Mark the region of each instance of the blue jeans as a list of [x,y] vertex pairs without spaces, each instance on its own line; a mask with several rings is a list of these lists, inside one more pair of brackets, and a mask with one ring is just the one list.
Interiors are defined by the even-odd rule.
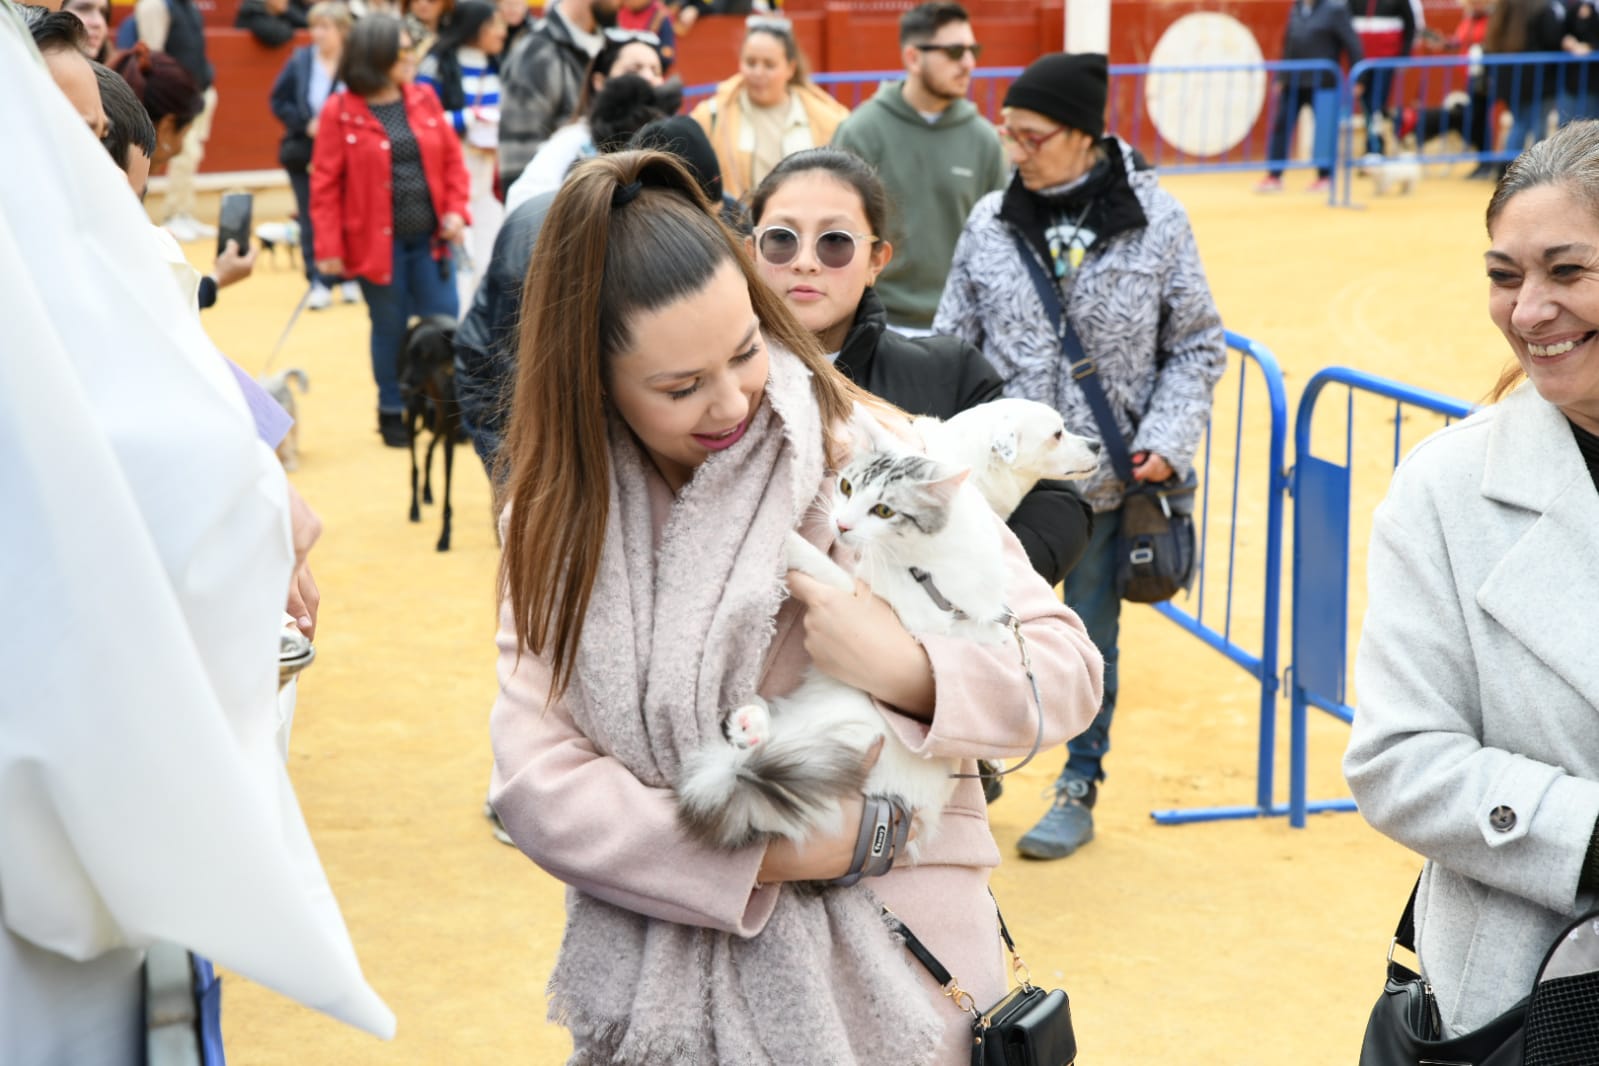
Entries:
[[1313,86],[1316,73],[1303,76],[1285,74],[1286,81],[1281,86],[1276,110],[1272,118],[1267,151],[1270,177],[1280,178],[1287,162],[1291,133],[1304,106],[1312,106],[1314,116],[1313,157],[1319,178],[1330,177],[1336,150],[1337,124],[1337,91],[1333,89],[1320,89]]
[[310,174],[305,171],[288,171],[289,177],[297,208],[301,250],[305,274],[308,282],[321,284],[329,288],[340,282],[339,278],[322,275],[315,267],[314,238],[310,209]]
[[1106,778],[1101,763],[1110,746],[1109,736],[1118,690],[1117,673],[1120,597],[1117,593],[1115,543],[1120,523],[1120,511],[1095,513],[1093,532],[1084,555],[1063,582],[1063,600],[1082,620],[1089,636],[1104,658],[1104,688],[1100,711],[1086,731],[1068,742],[1068,759],[1063,774],[1097,782]]
[[1544,139],[1550,102],[1544,98],[1518,104],[1511,108],[1513,122],[1505,150],[1512,158],[1522,153],[1527,146],[1529,136],[1533,144]]
[[1377,113],[1387,113],[1395,71],[1389,68],[1379,68],[1369,71],[1364,81],[1362,104],[1366,133],[1367,153],[1382,155],[1384,146],[1374,120]]
[[378,387],[378,408],[381,413],[400,413],[404,407],[397,374],[397,360],[411,317],[441,314],[458,317],[458,304],[453,259],[435,260],[431,255],[432,241],[430,236],[394,238],[392,280],[390,285],[378,285],[362,277],[360,283],[371,321],[371,358],[374,378]]

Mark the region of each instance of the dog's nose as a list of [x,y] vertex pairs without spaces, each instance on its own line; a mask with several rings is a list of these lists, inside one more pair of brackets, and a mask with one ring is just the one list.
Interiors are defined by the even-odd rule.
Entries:
[[852,530],[852,526],[842,521],[837,521],[836,525],[839,532],[844,533],[850,532]]
[[1088,441],[1088,447],[1091,453],[1097,455],[1099,454],[1102,448],[1101,442],[1097,441]]

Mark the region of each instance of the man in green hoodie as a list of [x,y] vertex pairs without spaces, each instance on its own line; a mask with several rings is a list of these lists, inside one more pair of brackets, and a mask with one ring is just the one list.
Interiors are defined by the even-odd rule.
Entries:
[[906,11],[899,25],[905,81],[885,84],[837,129],[832,146],[854,152],[876,168],[897,210],[889,225],[896,254],[875,285],[893,328],[925,332],[931,327],[958,239],[969,212],[981,197],[1004,186],[1009,168],[995,131],[966,97],[979,51],[967,11],[957,3],[933,0]]

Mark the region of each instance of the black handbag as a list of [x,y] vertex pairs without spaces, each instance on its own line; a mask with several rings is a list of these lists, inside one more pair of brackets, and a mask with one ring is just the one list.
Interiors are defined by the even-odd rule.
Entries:
[[1440,1013],[1428,981],[1393,958],[1395,945],[1414,952],[1414,909],[1419,879],[1400,920],[1388,956],[1388,973],[1384,990],[1371,1011],[1361,1050],[1358,1066],[1422,1066],[1426,1064],[1459,1064],[1468,1066],[1523,1066],[1523,1028],[1529,1006],[1525,999],[1475,1031],[1457,1037],[1443,1038]]
[[1070,373],[1086,398],[1099,430],[1101,442],[1116,474],[1125,486],[1116,543],[1116,584],[1118,596],[1131,602],[1154,603],[1167,601],[1192,583],[1197,561],[1197,538],[1192,515],[1198,477],[1192,473],[1157,483],[1138,481],[1132,477],[1132,460],[1097,373],[1096,364],[1086,354],[1064,310],[1058,292],[1024,238],[1012,232],[1018,250],[1054,328]]
[[1078,1053],[1068,997],[1062,989],[1047,991],[1031,983],[1030,975],[996,906],[1000,931],[1012,960],[1012,970],[1020,984],[986,1011],[978,1011],[974,1000],[905,924],[885,907],[883,912],[892,930],[901,936],[914,957],[928,970],[954,1004],[973,1016],[973,1037],[972,1066],[1072,1066]]

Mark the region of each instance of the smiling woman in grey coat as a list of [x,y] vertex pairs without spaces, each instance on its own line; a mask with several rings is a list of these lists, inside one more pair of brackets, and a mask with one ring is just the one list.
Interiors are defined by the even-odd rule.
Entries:
[[1487,208],[1489,311],[1517,359],[1495,390],[1496,403],[1426,439],[1400,466],[1374,521],[1368,568],[1368,608],[1355,671],[1359,702],[1344,768],[1362,813],[1374,827],[1427,858],[1416,904],[1419,956],[1450,1035],[1478,1028],[1529,993],[1545,950],[1569,919],[1594,906],[1599,874],[1599,646],[1594,621],[1599,582],[1599,122],[1568,126],[1513,162]]

